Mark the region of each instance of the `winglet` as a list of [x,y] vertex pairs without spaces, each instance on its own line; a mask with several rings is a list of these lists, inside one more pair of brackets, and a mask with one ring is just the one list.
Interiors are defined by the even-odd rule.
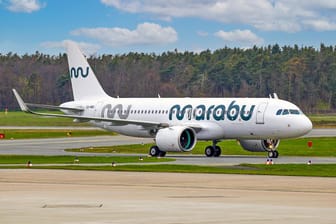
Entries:
[[22,111],[27,112],[29,112],[29,109],[22,99],[21,97],[15,89],[12,89],[18,103]]

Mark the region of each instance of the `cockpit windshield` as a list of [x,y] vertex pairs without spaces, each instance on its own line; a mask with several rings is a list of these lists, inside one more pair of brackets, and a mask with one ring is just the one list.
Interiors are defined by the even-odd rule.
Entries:
[[276,115],[290,115],[288,114],[295,115],[300,115],[301,113],[301,111],[296,109],[279,109],[276,113]]
[[291,109],[289,110],[290,114],[294,114],[299,115],[300,113],[300,111],[295,109]]

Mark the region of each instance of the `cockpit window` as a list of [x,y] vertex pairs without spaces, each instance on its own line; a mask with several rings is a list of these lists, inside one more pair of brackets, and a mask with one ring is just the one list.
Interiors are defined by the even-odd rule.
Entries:
[[279,109],[278,111],[277,109],[276,115],[290,115],[288,114],[295,115],[299,115],[304,113],[298,109]]
[[289,110],[288,109],[284,109],[282,115],[286,115],[289,114]]
[[295,109],[290,109],[289,112],[290,110],[290,114],[298,114],[296,115],[300,114],[300,111]]

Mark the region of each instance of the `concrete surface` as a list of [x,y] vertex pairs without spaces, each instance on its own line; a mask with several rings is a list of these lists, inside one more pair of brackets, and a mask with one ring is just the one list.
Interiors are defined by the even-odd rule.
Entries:
[[23,169],[25,170],[0,170],[0,223],[25,223],[29,224],[44,223],[80,224],[113,223],[213,223],[269,223],[291,223],[295,224],[320,223],[336,224],[336,178],[289,177],[231,175],[155,173],[104,172],[84,171],[38,170]]

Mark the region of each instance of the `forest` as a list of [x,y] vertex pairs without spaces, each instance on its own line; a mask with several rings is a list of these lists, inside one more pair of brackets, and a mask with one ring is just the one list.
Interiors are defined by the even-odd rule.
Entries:
[[[336,111],[336,46],[326,46],[322,43],[319,49],[303,46],[280,46],[276,44],[265,47],[255,47],[247,49],[225,47],[214,51],[207,50],[200,52],[180,52],[176,50],[163,53],[159,55],[152,53],[134,53],[111,55],[89,56],[88,60],[103,87],[108,94],[115,97],[157,97],[159,93],[161,97],[266,97],[275,92],[282,99],[288,100],[299,106],[307,114],[324,113],[331,113]],[[63,102],[72,100],[72,94],[68,71],[66,54],[48,55],[40,53],[20,55],[10,52],[6,54],[0,54],[0,109],[18,110],[19,108],[10,89],[16,88],[26,102],[58,105]]]

